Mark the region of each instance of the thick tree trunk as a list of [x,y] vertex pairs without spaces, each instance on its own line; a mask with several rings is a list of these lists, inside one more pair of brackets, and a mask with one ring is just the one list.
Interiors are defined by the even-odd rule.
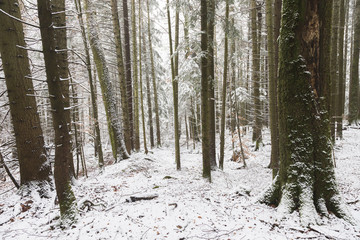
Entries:
[[124,139],[127,151],[131,154],[132,146],[132,137],[130,128],[129,111],[128,103],[127,88],[127,84],[125,74],[124,62],[123,59],[121,33],[117,3],[117,0],[111,0],[111,6],[113,26],[113,30],[115,38],[116,55],[117,63],[117,68],[120,85],[121,99],[121,106],[123,119],[124,135]]
[[56,46],[54,28],[52,22],[52,13],[50,1],[45,0],[38,0],[38,11],[40,27],[45,65],[48,88],[49,93],[53,119],[53,127],[55,131],[55,153],[54,176],[57,194],[59,200],[61,217],[65,224],[72,224],[76,219],[76,199],[71,187],[69,171],[69,165],[71,154],[71,147],[70,143],[71,139],[68,128],[67,121],[67,117],[63,100],[62,89],[62,85],[60,75],[60,63],[55,50]]
[[123,19],[124,29],[125,53],[125,70],[126,80],[127,96],[129,123],[129,128],[131,139],[131,149],[134,149],[134,126],[133,101],[132,80],[131,61],[130,40],[130,30],[128,12],[127,0],[123,0]]
[[160,147],[161,145],[161,135],[160,124],[159,107],[158,100],[157,87],[155,69],[154,61],[154,57],[152,45],[151,23],[150,17],[149,0],[147,0],[147,7],[148,27],[148,36],[149,46],[151,65],[151,69],[153,88],[154,97],[155,109],[155,114],[156,130],[157,142],[157,146]]
[[330,52],[331,12],[332,2],[317,0],[313,1],[293,0],[284,0],[282,26],[280,36],[279,100],[280,158],[280,167],[279,174],[275,179],[273,185],[265,194],[261,201],[269,204],[273,204],[286,214],[298,209],[304,226],[316,223],[316,212],[327,214],[329,210],[337,216],[352,221],[341,203],[335,180],[334,167],[331,154],[329,115],[330,103]]
[[[90,6],[89,8],[91,12],[87,11],[88,28],[89,30],[91,48],[93,53],[95,63],[97,70],[102,93],[104,105],[108,123],[108,128],[112,146],[113,148],[113,155],[117,161],[119,158],[120,160],[129,158],[129,155],[126,149],[125,144],[123,138],[121,119],[120,115],[117,111],[115,95],[113,89],[107,64],[104,54],[103,49],[101,45],[96,27],[92,8]],[[86,0],[86,11],[89,3],[88,0]]]
[[[37,181],[43,195],[46,195],[47,190],[45,185],[51,183],[49,176],[51,172],[50,162],[47,159],[45,145],[37,107],[31,75],[27,50],[20,47],[26,47],[22,23],[11,18],[0,12],[0,51],[5,75],[5,79],[9,101],[10,112],[15,135],[16,145],[20,169],[20,184],[23,186],[30,186]],[[10,15],[20,19],[21,17],[18,1],[0,0],[0,6],[1,10]]]
[[349,91],[349,114],[348,121],[349,119],[349,124],[353,124],[357,120],[358,116],[358,111],[359,83],[359,63],[360,41],[360,0],[356,0],[356,3],[354,11],[354,35],[352,51],[351,72]]

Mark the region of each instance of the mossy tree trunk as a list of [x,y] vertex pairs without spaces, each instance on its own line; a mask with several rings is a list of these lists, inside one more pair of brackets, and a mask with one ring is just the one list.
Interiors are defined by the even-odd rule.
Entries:
[[360,41],[360,0],[356,0],[354,12],[354,23],[353,25],[354,29],[352,47],[352,53],[351,70],[350,68],[351,73],[349,91],[349,114],[348,121],[349,119],[349,124],[353,124],[357,120],[358,116],[358,112],[359,84],[359,63]]
[[[65,112],[67,124],[70,132],[71,128],[71,122],[70,99],[70,79],[68,59],[67,38],[66,21],[65,4],[65,0],[52,0],[52,10],[53,22],[56,27],[54,32],[56,45],[56,50],[59,66],[60,75],[61,81],[62,92],[64,99],[63,99],[66,111]],[[75,172],[73,158],[69,156],[69,163],[70,172],[69,170],[70,177],[75,177]],[[72,148],[72,142],[67,143],[70,144],[70,148]],[[68,153],[72,155],[72,152]]]
[[[20,47],[26,47],[22,23],[0,12],[0,50],[9,101],[10,112],[15,135],[16,146],[20,169],[20,184],[25,187],[29,187],[34,183],[38,184],[43,195],[46,196],[46,185],[51,183],[50,176],[51,170],[50,163],[47,159],[40,119],[34,94],[34,89],[32,81],[28,55],[27,50]],[[21,20],[21,15],[18,1],[0,0],[0,6],[1,10],[10,15]]]
[[92,111],[92,115],[94,123],[94,129],[95,137],[94,142],[95,148],[95,152],[98,157],[98,163],[100,170],[102,170],[104,166],[104,162],[103,155],[101,139],[100,129],[98,117],[98,112],[96,92],[95,87],[95,83],[93,80],[91,65],[90,52],[86,35],[85,27],[82,13],[82,9],[81,0],[75,0],[75,5],[78,13],[78,17],[79,23],[81,30],[82,38],[84,46],[86,58],[86,65],[88,74],[90,89],[91,99]]
[[260,202],[275,205],[286,214],[298,209],[303,225],[307,225],[316,223],[317,212],[325,215],[330,211],[337,216],[352,221],[341,201],[335,180],[334,167],[331,155],[330,123],[329,114],[331,93],[330,84],[330,34],[332,1],[323,1],[283,0],[282,26],[280,36],[279,95],[280,163],[279,175],[275,178],[272,186],[264,195]]
[[76,219],[76,199],[71,187],[69,171],[69,164],[72,150],[70,145],[71,139],[67,123],[67,116],[63,99],[61,78],[60,63],[56,53],[55,31],[52,22],[52,14],[51,3],[46,0],[38,0],[38,12],[45,65],[46,75],[53,119],[53,127],[55,131],[55,153],[54,176],[57,194],[59,200],[61,217],[64,223],[69,224],[73,223]]
[[117,0],[111,0],[111,10],[112,14],[113,30],[115,38],[116,56],[117,64],[117,68],[120,85],[121,99],[121,105],[123,120],[124,135],[124,139],[127,151],[131,154],[132,146],[132,139],[130,127],[129,116],[129,112],[127,92],[127,85],[126,80],[124,63],[123,56],[123,50],[122,45],[121,32],[119,20],[118,8],[118,4]]
[[92,7],[93,6],[89,6],[89,1],[85,0],[86,7],[88,26],[90,38],[90,43],[93,54],[94,60],[97,70],[106,114],[108,123],[108,129],[112,146],[113,154],[114,158],[120,160],[129,158],[129,155],[126,149],[123,137],[122,127],[120,114],[118,113],[116,103],[115,94],[113,91],[113,87],[103,49],[101,45],[94,17],[94,11]]
[[147,8],[148,28],[148,38],[149,50],[151,65],[151,69],[152,81],[154,98],[155,110],[156,133],[157,141],[157,146],[160,147],[161,145],[161,135],[160,124],[159,107],[158,100],[156,75],[155,70],[154,57],[152,43],[151,24],[150,15],[149,0],[147,0]]

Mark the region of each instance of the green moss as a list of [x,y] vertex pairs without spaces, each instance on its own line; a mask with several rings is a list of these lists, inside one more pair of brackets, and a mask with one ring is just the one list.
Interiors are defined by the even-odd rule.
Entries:
[[66,185],[66,189],[64,195],[65,196],[63,200],[59,202],[60,207],[61,221],[63,226],[70,226],[77,221],[77,212],[76,199],[74,194],[71,188],[71,183],[69,180]]

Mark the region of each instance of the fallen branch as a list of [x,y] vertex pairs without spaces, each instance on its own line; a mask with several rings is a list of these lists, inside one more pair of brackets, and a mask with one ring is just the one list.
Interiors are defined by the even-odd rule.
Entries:
[[130,196],[130,199],[127,199],[126,202],[133,202],[145,200],[151,200],[156,198],[159,196],[156,194],[151,194],[151,195],[135,196]]
[[11,173],[5,162],[1,153],[0,151],[0,163],[4,166],[5,170],[12,181],[17,189],[21,188],[20,187],[20,186],[15,179]]

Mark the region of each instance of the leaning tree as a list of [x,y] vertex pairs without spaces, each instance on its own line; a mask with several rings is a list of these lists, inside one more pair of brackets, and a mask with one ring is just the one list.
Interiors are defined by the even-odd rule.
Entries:
[[317,213],[325,215],[329,212],[334,213],[337,217],[352,221],[341,201],[335,180],[334,167],[331,154],[330,123],[329,119],[330,93],[329,57],[330,53],[330,33],[332,1],[310,0],[306,1],[300,0],[283,0],[282,23],[280,37],[279,83],[278,87],[279,93],[280,164],[279,172],[272,185],[262,197],[261,202],[277,206],[281,212],[286,213],[298,210],[304,226],[316,222]]

